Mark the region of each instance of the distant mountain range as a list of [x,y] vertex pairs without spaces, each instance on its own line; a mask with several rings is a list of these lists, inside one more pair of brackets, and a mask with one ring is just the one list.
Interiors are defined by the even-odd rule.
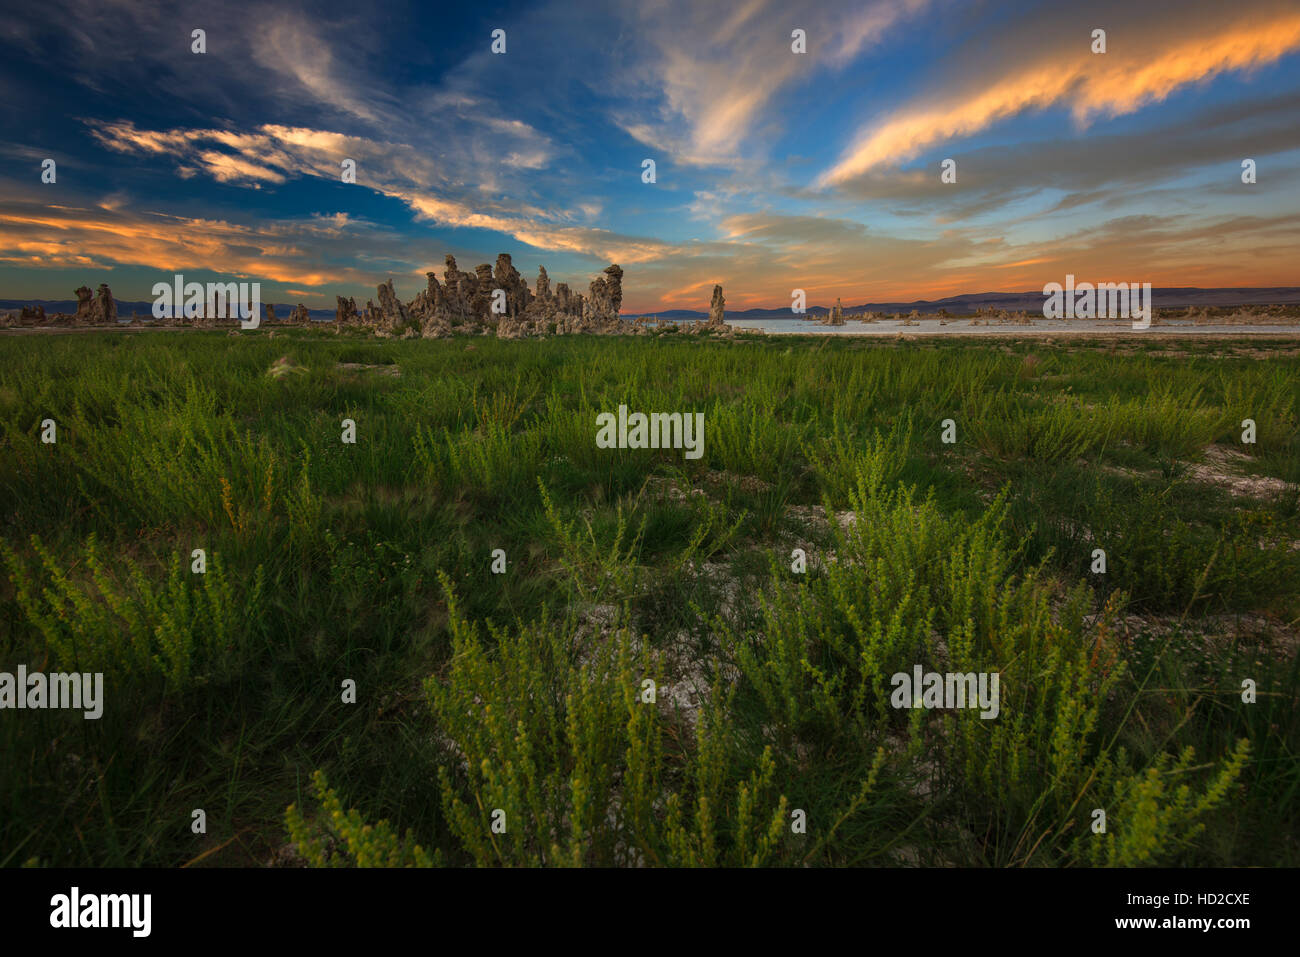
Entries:
[[[1022,310],[1033,313],[1041,312],[1045,300],[1041,291],[1025,292],[991,292],[954,296],[936,300],[917,300],[909,302],[876,302],[841,306],[846,315],[869,311],[881,313],[908,313],[915,309],[922,314],[934,314],[945,308],[952,314],[973,314],[979,307],[1013,311]],[[1300,303],[1300,287],[1202,289],[1193,287],[1152,288],[1153,305],[1157,308],[1183,308],[1193,306],[1211,306],[1279,305]],[[789,307],[725,311],[727,320],[738,321],[761,319],[788,319],[793,317]],[[707,318],[707,311],[670,310],[649,315],[662,319],[685,320]],[[806,315],[823,316],[831,312],[828,306],[809,306]]]
[[[846,315],[869,311],[881,313],[908,313],[915,310],[922,314],[934,314],[943,309],[954,315],[973,314],[979,307],[1012,311],[1041,312],[1044,299],[1041,291],[1024,292],[989,292],[954,296],[936,300],[917,300],[909,302],[876,302],[842,306]],[[1203,289],[1192,287],[1170,287],[1151,290],[1155,308],[1218,307],[1300,304],[1300,287],[1250,288],[1246,287]],[[16,310],[26,306],[42,305],[47,314],[59,312],[71,314],[76,312],[77,300],[32,300],[0,299],[0,311]],[[788,319],[793,317],[789,307],[725,311],[726,319],[737,322],[760,319]],[[707,310],[669,310],[656,313],[624,313],[624,318],[636,318],[642,315],[671,320],[693,320],[707,318]],[[146,319],[152,319],[153,302],[117,300],[119,318],[128,318],[134,313]],[[332,320],[335,315],[334,309],[308,309],[312,320]],[[287,319],[294,305],[277,303],[274,308],[279,318]],[[805,315],[819,317],[829,313],[829,306],[809,306]]]

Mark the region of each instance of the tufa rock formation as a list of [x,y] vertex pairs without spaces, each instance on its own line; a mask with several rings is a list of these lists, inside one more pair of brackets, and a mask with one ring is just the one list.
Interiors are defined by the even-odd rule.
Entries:
[[470,302],[476,293],[477,281],[474,275],[465,273],[459,271],[454,256],[447,254],[445,261],[444,281],[446,286],[443,291],[445,314],[452,325],[461,325],[470,319]]
[[[666,321],[657,321],[655,331],[662,333],[680,332],[701,334],[718,335],[730,338],[735,335],[736,329],[725,322],[725,300],[721,285],[714,285],[712,294],[708,319],[679,324]],[[634,325],[645,331],[650,331],[648,316],[643,318]]]
[[469,299],[469,307],[471,318],[480,325],[494,322],[490,317],[491,298],[493,282],[492,266],[488,264],[480,264],[476,269],[476,275],[473,282],[473,292]]
[[436,313],[442,296],[441,287],[434,272],[426,272],[426,289],[417,294],[407,308],[408,314],[413,321],[423,323],[428,318]]
[[117,307],[107,284],[100,283],[96,296],[96,315],[101,322],[115,322],[117,318]]
[[448,254],[441,284],[434,272],[426,272],[426,286],[405,306],[395,295],[391,279],[378,288],[378,306],[371,302],[360,312],[352,299],[337,298],[336,332],[351,327],[383,337],[394,336],[436,338],[459,333],[484,334],[494,331],[502,339],[539,336],[555,333],[603,333],[643,331],[646,327],[620,319],[623,269],[616,264],[608,267],[590,285],[590,297],[574,294],[566,283],[552,284],[544,267],[539,267],[535,291],[531,289],[505,252],[492,264],[480,264],[473,273],[460,271],[454,257]]
[[714,286],[711,300],[708,325],[713,326],[720,326],[725,325],[724,317],[725,313],[725,301],[721,284]]
[[406,333],[411,326],[407,310],[397,297],[394,291],[392,279],[390,278],[384,283],[380,284],[377,288],[379,303],[377,321],[379,333],[390,335],[401,335]]
[[117,307],[107,284],[101,283],[94,294],[88,287],[82,286],[76,290],[78,301],[77,311],[73,318],[74,323],[97,324],[117,322]]
[[505,316],[516,318],[522,317],[532,296],[525,281],[513,265],[509,254],[502,253],[498,255],[492,281],[492,289],[502,289],[505,293]]
[[595,324],[606,324],[619,321],[619,313],[622,301],[622,293],[621,282],[623,274],[621,267],[615,264],[608,267],[603,271],[605,278],[598,278],[589,285],[590,299],[587,310],[587,315]]
[[38,303],[30,306],[21,306],[17,312],[11,312],[0,321],[0,326],[63,326],[116,324],[118,317],[117,305],[107,284],[101,283],[95,293],[85,286],[76,289],[77,305],[76,312],[72,314],[58,312],[47,315],[43,304]]
[[344,326],[359,323],[360,319],[354,297],[345,300],[342,296],[336,296],[337,303],[336,312],[336,331]]
[[[381,337],[440,338],[455,334],[482,335],[494,333],[501,338],[541,337],[554,334],[637,334],[695,332],[730,335],[735,331],[723,320],[725,303],[720,285],[714,287],[708,322],[678,323],[642,318],[632,321],[621,318],[623,269],[617,264],[608,265],[590,284],[587,296],[574,292],[566,282],[552,283],[545,267],[540,265],[533,290],[514,265],[510,255],[502,253],[493,264],[480,264],[472,273],[460,270],[453,255],[447,255],[441,283],[434,271],[426,272],[426,284],[408,304],[398,298],[391,277],[377,287],[377,298],[359,309],[355,299],[336,296],[335,333],[352,331]],[[78,302],[76,316],[55,315],[52,322],[105,323],[117,320],[117,308],[106,283],[94,293],[84,286],[76,291]],[[299,302],[286,319],[279,321],[273,304],[265,304],[265,318],[270,325],[311,325],[309,310]],[[40,305],[1,318],[0,325],[38,325],[48,321]],[[224,326],[228,320],[203,316],[171,322],[201,328]]]
[[90,288],[85,286],[80,286],[75,291],[78,301],[77,310],[74,318],[78,321],[83,321],[87,322],[91,321],[91,316],[94,305],[93,298],[94,294]]

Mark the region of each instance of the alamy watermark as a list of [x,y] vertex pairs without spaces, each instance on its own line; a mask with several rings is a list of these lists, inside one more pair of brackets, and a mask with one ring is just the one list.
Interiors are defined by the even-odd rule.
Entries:
[[83,709],[85,719],[98,720],[103,714],[103,673],[28,673],[25,665],[19,665],[16,673],[0,672],[0,709]]
[[51,906],[50,925],[54,928],[129,928],[136,938],[148,937],[151,932],[151,894],[82,894],[77,886],[72,886],[69,894],[55,894],[50,901]]
[[1067,274],[1065,285],[1051,281],[1043,287],[1043,294],[1046,298],[1043,307],[1043,316],[1048,319],[1099,318],[1134,318],[1133,329],[1145,329],[1151,326],[1152,288],[1150,283],[1075,283],[1074,274]]
[[172,283],[158,282],[151,289],[155,298],[152,313],[155,319],[193,318],[239,318],[243,329],[256,329],[260,324],[262,311],[259,282],[209,282],[205,285],[196,281],[185,282],[182,274],[175,274]]
[[924,672],[921,665],[915,665],[911,675],[904,672],[894,674],[891,679],[892,691],[890,702],[895,709],[904,708],[981,708],[980,716],[983,720],[996,718],[1000,712],[999,673],[950,673]]
[[600,448],[661,449],[685,449],[685,459],[698,459],[703,455],[704,437],[704,416],[702,412],[688,413],[628,413],[626,405],[619,405],[617,415],[607,412],[597,415],[596,445]]

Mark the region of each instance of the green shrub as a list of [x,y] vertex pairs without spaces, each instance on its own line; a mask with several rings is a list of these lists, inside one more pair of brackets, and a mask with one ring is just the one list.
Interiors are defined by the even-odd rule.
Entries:
[[312,777],[313,791],[320,806],[319,818],[311,822],[306,820],[296,804],[291,804],[285,811],[286,825],[291,842],[309,865],[315,867],[355,866],[360,867],[440,867],[441,859],[437,850],[431,856],[415,841],[409,831],[400,839],[384,819],[373,825],[366,824],[356,809],[344,811],[337,793],[329,787],[325,773],[316,770]]
[[0,546],[27,625],[40,634],[57,664],[73,670],[161,674],[178,686],[223,670],[223,658],[238,658],[228,652],[245,641],[260,612],[263,578],[260,565],[245,587],[237,587],[227,574],[219,554],[208,554],[206,574],[194,575],[179,553],[174,555],[162,580],[150,576],[141,565],[127,558],[110,565],[91,535],[74,565],[84,565],[85,572],[75,576],[35,535],[29,543],[40,561],[36,571],[3,541]]

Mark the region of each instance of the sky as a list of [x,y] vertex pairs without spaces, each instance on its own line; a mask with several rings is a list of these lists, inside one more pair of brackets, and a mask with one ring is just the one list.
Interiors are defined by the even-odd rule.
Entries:
[[[723,284],[729,309],[788,307],[797,288],[811,305],[929,299],[972,292],[1033,290],[1065,278],[1199,287],[1300,285],[1300,1],[1134,0],[1042,3],[969,0],[785,0],[487,3],[181,3],[51,0],[0,20],[0,298],[70,299],[75,287],[108,282],[118,299],[150,300],[152,285],[182,272],[186,280],[261,281],[262,300],[333,309],[336,294],[366,300],[386,278],[409,300],[451,253],[464,271],[505,251],[531,283],[539,265],[580,291],[611,261],[624,267],[624,314],[708,308],[712,285]],[[1242,183],[1242,160],[1254,160],[1256,183]],[[356,162],[356,183],[342,181],[345,159]],[[44,160],[54,159],[55,182],[41,182]],[[206,52],[194,53],[193,30],[203,29]],[[954,160],[955,182],[943,182],[944,160]],[[1105,53],[1093,52],[1097,30],[1105,30]],[[504,31],[504,54],[492,50],[496,30]]]

